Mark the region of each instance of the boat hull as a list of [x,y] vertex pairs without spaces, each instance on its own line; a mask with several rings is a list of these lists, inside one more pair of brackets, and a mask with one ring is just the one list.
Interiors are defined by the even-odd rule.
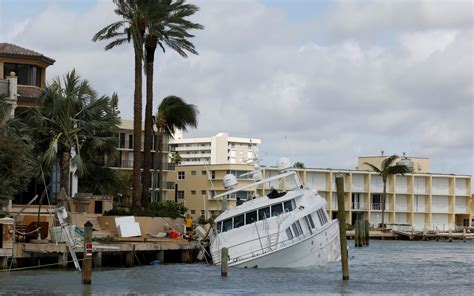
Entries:
[[338,232],[338,225],[337,220],[333,220],[327,226],[317,233],[302,239],[292,244],[263,254],[243,261],[232,262],[232,258],[229,262],[229,266],[243,268],[297,268],[321,265],[340,260],[340,244]]

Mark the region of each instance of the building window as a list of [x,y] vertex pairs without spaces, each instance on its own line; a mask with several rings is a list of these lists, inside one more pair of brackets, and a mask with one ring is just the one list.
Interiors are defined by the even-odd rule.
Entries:
[[212,171],[211,174],[211,179],[215,179],[215,171]]
[[194,176],[196,175],[196,171],[191,171],[191,175]]
[[194,215],[195,214],[195,210],[190,210],[191,214]]
[[206,190],[201,190],[201,195],[206,195]]
[[205,211],[203,210],[201,210],[201,215],[205,215]]
[[184,180],[185,178],[185,172],[183,171],[179,171],[178,174],[178,180]]
[[4,76],[9,75],[13,71],[17,75],[18,79],[18,84],[23,85],[30,85],[40,87],[41,85],[41,69],[37,66],[22,64],[16,64],[4,63]]
[[119,148],[125,148],[125,133],[121,132],[119,134]]
[[203,176],[207,175],[206,171],[201,171],[201,173]]
[[133,135],[129,135],[128,140],[129,141],[128,146],[129,149],[133,149]]
[[194,190],[192,190],[191,193],[191,195],[196,195],[196,191]]
[[184,199],[184,191],[178,191],[178,194],[177,195],[178,199]]

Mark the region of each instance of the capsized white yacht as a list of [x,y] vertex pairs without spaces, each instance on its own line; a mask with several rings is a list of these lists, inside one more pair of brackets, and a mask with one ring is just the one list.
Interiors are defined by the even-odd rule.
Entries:
[[[240,191],[246,191],[253,190],[256,195],[260,192],[260,196],[256,196],[245,201],[234,208],[228,209],[216,218],[213,231],[210,237],[211,243],[210,251],[214,263],[219,265],[221,261],[221,248],[228,247],[228,265],[243,268],[305,267],[324,264],[328,262],[340,260],[340,249],[338,220],[330,220],[325,209],[326,200],[302,184],[298,173],[292,169],[288,159],[282,158],[278,163],[279,174],[262,180],[260,167],[256,164],[256,170],[252,172],[254,183],[237,188],[237,181],[235,176],[229,174],[224,176],[224,185],[228,191],[214,197],[226,199]],[[276,190],[283,187],[287,190]]]

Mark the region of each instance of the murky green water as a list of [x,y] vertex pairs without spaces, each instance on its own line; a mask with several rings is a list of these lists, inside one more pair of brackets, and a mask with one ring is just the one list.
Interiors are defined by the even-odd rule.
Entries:
[[296,295],[309,294],[332,295],[365,295],[369,294],[416,295],[474,295],[474,242],[447,242],[371,241],[370,247],[353,248],[353,242],[349,242],[350,270],[350,281],[342,282],[340,262],[327,266],[308,269],[229,269],[229,278],[220,278],[220,268],[203,264],[179,264],[159,265],[130,268],[93,270],[93,284],[89,286],[81,286],[81,273],[61,270],[41,270],[0,273],[0,295],[14,294],[69,295],[134,295],[151,294],[174,295],[255,295],[267,294]]

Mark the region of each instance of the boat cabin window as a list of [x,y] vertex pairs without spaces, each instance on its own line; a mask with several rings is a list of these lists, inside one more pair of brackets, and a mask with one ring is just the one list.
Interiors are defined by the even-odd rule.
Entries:
[[311,217],[309,215],[307,216],[305,216],[305,220],[307,228],[309,229],[310,234],[311,234],[313,233],[311,225],[309,221],[309,218],[307,217]]
[[216,228],[217,228],[217,232],[220,233],[222,229],[221,230],[222,224],[222,222],[218,222]]
[[294,210],[295,208],[295,201],[293,200],[289,200],[284,202],[284,211],[286,212],[290,212]]
[[318,209],[316,212],[318,216],[321,226],[325,225],[328,221],[325,211],[321,208],[322,209]]
[[271,215],[273,216],[277,216],[283,212],[283,207],[281,203],[273,205],[271,207]]
[[246,224],[250,224],[256,222],[257,220],[257,211],[255,210],[256,211],[252,211],[245,214],[246,216]]
[[264,207],[266,208],[262,208],[258,210],[258,218],[259,220],[263,220],[269,217],[270,217],[270,207]]
[[289,240],[293,239],[294,237],[291,231],[290,227],[289,226],[286,230],[286,233]]
[[230,218],[223,221],[222,233],[223,232],[225,232],[232,229],[232,218]]
[[241,215],[236,216],[233,218],[234,224],[234,228],[236,228],[240,227],[244,225],[244,216],[243,214]]
[[307,221],[309,222],[310,226],[310,228],[314,229],[315,227],[315,225],[311,215],[307,215],[306,218],[307,216]]
[[295,236],[299,236],[300,235],[298,227],[297,228],[296,223],[293,223],[292,226],[293,231],[295,235]]
[[301,225],[299,221],[297,221],[293,224],[297,224],[296,225],[298,229],[300,234],[303,234],[303,231]]

